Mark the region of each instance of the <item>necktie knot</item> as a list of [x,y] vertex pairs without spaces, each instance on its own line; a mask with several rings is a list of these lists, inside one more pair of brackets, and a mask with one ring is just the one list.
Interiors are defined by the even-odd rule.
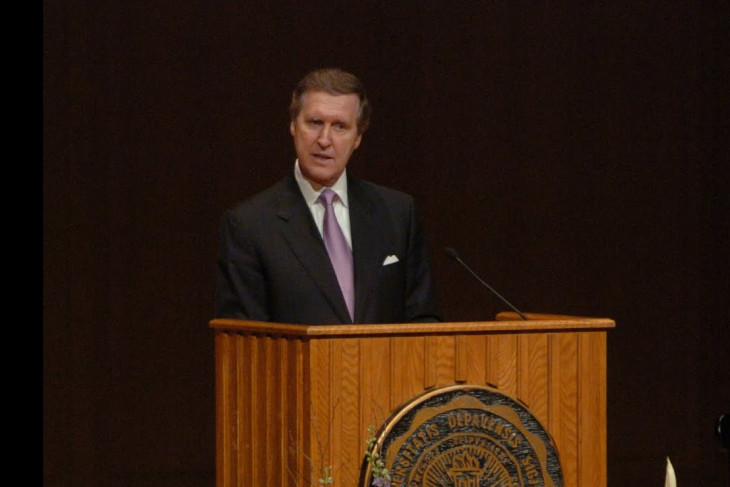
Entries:
[[319,199],[320,201],[327,206],[332,206],[333,203],[338,196],[336,192],[330,189],[326,189],[320,194]]

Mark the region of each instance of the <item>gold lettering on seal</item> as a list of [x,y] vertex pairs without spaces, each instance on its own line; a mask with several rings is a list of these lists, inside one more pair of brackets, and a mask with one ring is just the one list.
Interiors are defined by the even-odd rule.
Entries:
[[527,485],[540,485],[541,481],[540,474],[538,467],[534,458],[530,454],[521,461],[525,475],[527,478]]
[[449,428],[454,429],[467,427],[478,428],[492,433],[506,443],[510,448],[515,449],[520,446],[521,439],[516,430],[512,425],[508,423],[498,422],[495,418],[483,413],[474,414],[469,412],[457,411],[448,415],[448,424]]

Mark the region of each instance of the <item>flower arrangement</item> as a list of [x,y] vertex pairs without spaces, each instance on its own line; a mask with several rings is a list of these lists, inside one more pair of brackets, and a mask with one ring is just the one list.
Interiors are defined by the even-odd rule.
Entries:
[[[368,437],[366,441],[366,449],[365,458],[371,468],[372,476],[372,487],[391,487],[391,480],[389,472],[384,463],[377,450],[374,426],[369,425],[368,430]],[[331,473],[331,466],[327,466],[320,469],[320,477],[318,481],[319,484],[325,486],[333,484],[333,479]]]
[[365,457],[371,468],[373,481],[371,485],[374,487],[391,487],[391,480],[389,472],[384,463],[377,449],[374,426],[370,425],[368,428],[368,438],[366,442],[367,447]]
[[320,473],[321,477],[318,480],[319,484],[322,485],[329,485],[333,484],[333,479],[331,475],[331,466],[327,466],[322,468]]

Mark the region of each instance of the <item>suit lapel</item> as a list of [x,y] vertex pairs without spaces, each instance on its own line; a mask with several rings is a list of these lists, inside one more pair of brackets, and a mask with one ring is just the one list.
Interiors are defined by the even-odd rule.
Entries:
[[284,182],[279,193],[277,216],[284,222],[282,234],[285,240],[300,264],[310,276],[344,324],[351,321],[348,311],[333,268],[322,239],[296,182],[293,176]]
[[377,300],[378,282],[385,248],[391,248],[387,237],[392,234],[386,227],[388,223],[383,218],[379,217],[378,208],[382,204],[355,179],[349,179],[348,184],[348,196],[350,207],[351,232],[353,244],[353,252],[355,276],[355,320],[360,322],[370,320],[368,310],[376,309]]

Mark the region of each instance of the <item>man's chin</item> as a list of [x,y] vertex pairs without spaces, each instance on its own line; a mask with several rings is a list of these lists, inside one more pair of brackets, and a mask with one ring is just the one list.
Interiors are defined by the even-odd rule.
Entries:
[[342,173],[337,173],[331,170],[315,170],[313,171],[302,171],[302,173],[307,180],[314,185],[323,186],[330,186],[334,184],[338,179]]

